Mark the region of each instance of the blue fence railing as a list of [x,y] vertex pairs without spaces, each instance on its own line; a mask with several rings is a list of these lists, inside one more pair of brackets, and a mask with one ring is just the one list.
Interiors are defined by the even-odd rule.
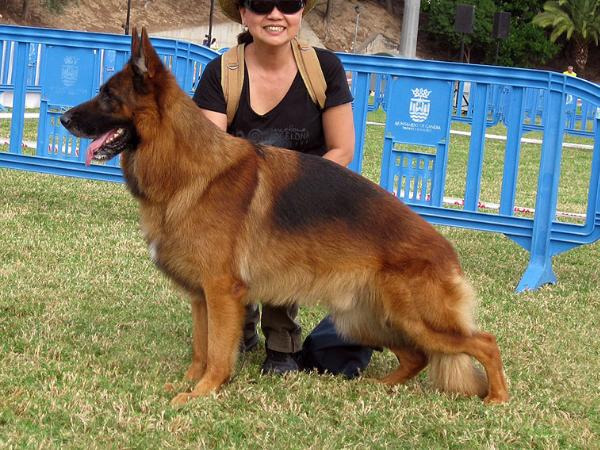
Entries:
[[[592,137],[595,130],[597,107],[596,103],[585,101],[580,98],[576,99],[571,95],[567,95],[565,111],[567,118],[565,131],[573,135]],[[494,84],[488,91],[487,111],[488,115],[486,126],[491,127],[506,121],[511,99],[513,98],[511,86],[506,84]],[[525,88],[524,92],[526,131],[540,131],[544,128],[541,123],[547,90],[538,88]],[[475,112],[471,99],[470,91],[471,83],[467,81],[456,80],[454,91],[454,105],[452,120],[458,122],[471,123]],[[381,108],[387,112],[387,103],[386,99],[390,98],[389,93],[389,76],[385,74],[373,74],[370,81],[370,93],[372,97],[368,110],[372,111]]]
[[[0,76],[0,93],[12,93],[12,116],[18,120],[11,120],[9,152],[0,155],[5,164],[18,168],[105,180],[122,181],[118,160],[113,160],[105,165],[88,168],[84,166],[86,147],[90,142],[73,137],[63,128],[58,119],[65,110],[92,97],[97,93],[99,86],[123,66],[128,59],[131,40],[130,36],[11,26],[0,26],[1,69]],[[189,43],[165,39],[153,39],[154,45],[168,67],[172,70],[181,86],[191,95],[204,64],[214,58],[215,53],[207,48]],[[22,150],[26,95],[40,93],[38,131],[34,155],[24,155]]]
[[[432,223],[502,233],[529,252],[531,260],[516,290],[532,289],[556,280],[552,267],[552,257],[577,246],[594,242],[600,238],[600,137],[598,128],[600,97],[600,87],[584,80],[544,71],[348,54],[339,54],[351,80],[356,138],[355,156],[350,168],[360,173],[363,164],[368,112],[381,108],[385,111],[384,137],[381,143],[381,185],[401,199]],[[86,167],[84,163],[87,141],[74,138],[65,131],[58,119],[63,111],[95,95],[100,85],[127,61],[130,44],[129,36],[0,25],[0,93],[13,93],[9,144],[0,153],[1,167],[112,181],[123,181],[118,161]],[[154,45],[185,91],[191,94],[205,64],[217,55],[203,46],[167,39],[151,39]],[[563,219],[557,208],[564,180],[572,172],[571,165],[581,163],[562,149],[567,136],[575,136],[587,145],[585,179],[568,179],[566,184],[584,184],[577,220]],[[485,204],[480,195],[482,183],[490,183],[485,176],[486,152],[494,151],[488,132],[492,126],[503,130],[501,163],[494,168],[497,202],[494,209]],[[33,93],[39,93],[40,99],[36,141],[27,146],[23,139],[23,130],[26,119],[25,99]],[[523,144],[526,133],[535,134],[540,143],[535,151],[540,160],[535,170],[522,165],[522,151],[533,152]],[[529,214],[521,214],[517,199],[518,183],[534,185]],[[468,144],[468,159],[461,164],[455,163],[452,151],[457,132]],[[464,181],[464,189],[459,199],[448,198],[446,179],[450,173]]]

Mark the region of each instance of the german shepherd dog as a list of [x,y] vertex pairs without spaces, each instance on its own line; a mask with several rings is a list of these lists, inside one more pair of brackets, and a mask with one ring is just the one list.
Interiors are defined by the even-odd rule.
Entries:
[[[380,381],[389,385],[404,383],[429,365],[433,385],[440,390],[483,397],[490,404],[509,400],[499,349],[493,335],[476,330],[473,319],[474,295],[451,244],[430,225],[391,194],[366,179],[322,158],[249,142],[221,131],[202,115],[193,100],[180,89],[173,75],[162,63],[143,28],[140,38],[134,29],[129,63],[102,86],[97,96],[65,113],[60,121],[75,136],[95,139],[88,148],[88,160],[107,160],[119,154],[128,188],[140,204],[141,228],[157,267],[190,294],[193,323],[192,361],[185,379],[199,381],[191,391],[178,394],[171,403],[176,406],[219,389],[231,377],[240,343],[246,304],[259,301],[280,306],[298,302],[305,305],[320,303],[329,308],[339,334],[367,346],[390,348],[399,361],[399,367]],[[482,364],[485,374],[474,365],[471,356]]]

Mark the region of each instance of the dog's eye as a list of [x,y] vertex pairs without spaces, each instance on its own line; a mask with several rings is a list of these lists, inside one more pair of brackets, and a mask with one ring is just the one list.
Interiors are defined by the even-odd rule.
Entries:
[[113,94],[109,87],[103,86],[99,92],[100,108],[107,112],[113,112],[118,111],[122,104],[119,98]]
[[120,97],[114,94],[115,93],[109,89],[111,88],[105,88],[104,90],[103,88],[102,96],[104,100],[105,101],[109,103],[119,105],[122,103]]

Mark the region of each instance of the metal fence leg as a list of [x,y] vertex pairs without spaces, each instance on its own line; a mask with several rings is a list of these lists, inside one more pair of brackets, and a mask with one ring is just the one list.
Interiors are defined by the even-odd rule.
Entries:
[[517,292],[535,289],[546,283],[556,283],[556,277],[552,269],[552,251],[550,238],[552,223],[555,217],[561,166],[562,146],[564,127],[564,114],[565,100],[563,94],[557,91],[550,91],[547,100],[544,113],[545,127],[543,139],[534,221],[533,225],[529,264],[517,287]]

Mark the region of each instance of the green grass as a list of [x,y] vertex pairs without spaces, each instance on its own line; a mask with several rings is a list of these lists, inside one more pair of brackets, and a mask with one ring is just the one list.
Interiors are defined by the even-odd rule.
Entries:
[[[234,379],[219,393],[193,402],[178,411],[168,405],[174,394],[164,387],[172,383],[177,391],[190,387],[181,381],[190,359],[191,317],[186,299],[152,266],[139,231],[137,205],[122,185],[12,171],[0,169],[0,399],[0,448],[44,447],[227,448],[600,448],[600,347],[597,343],[600,303],[598,295],[600,248],[598,243],[573,250],[554,258],[554,268],[560,283],[517,296],[514,289],[527,264],[527,253],[501,235],[448,228],[440,229],[456,246],[467,274],[480,294],[478,317],[481,328],[498,336],[512,397],[508,405],[487,408],[477,399],[464,399],[433,392],[424,374],[404,386],[387,389],[364,378],[381,376],[396,365],[389,352],[376,353],[363,379],[348,381],[336,377],[301,374],[281,378],[258,375],[264,353],[261,349],[240,359]],[[364,170],[369,177],[377,180],[383,127],[370,127]],[[302,308],[299,318],[306,334],[325,314],[320,308]],[[530,203],[535,186],[521,182],[518,200]],[[577,187],[563,195],[567,205],[577,206],[583,190]],[[467,158],[465,144],[453,146],[456,167]],[[449,191],[460,195],[458,168],[449,177]],[[481,189],[492,198],[496,187],[492,180]],[[535,169],[535,150],[530,150],[531,166]],[[495,161],[484,169],[493,173]]]
[[[37,137],[38,119],[24,119],[24,126],[23,139],[27,140],[36,141]],[[11,119],[0,119],[0,137],[10,137]]]
[[[37,142],[38,123],[38,119],[24,119],[23,140]],[[10,137],[11,123],[11,119],[0,119],[0,137],[8,138]],[[27,147],[21,150],[22,154],[35,156],[35,149]],[[7,144],[2,144],[0,147],[0,152],[8,152],[9,148]]]

